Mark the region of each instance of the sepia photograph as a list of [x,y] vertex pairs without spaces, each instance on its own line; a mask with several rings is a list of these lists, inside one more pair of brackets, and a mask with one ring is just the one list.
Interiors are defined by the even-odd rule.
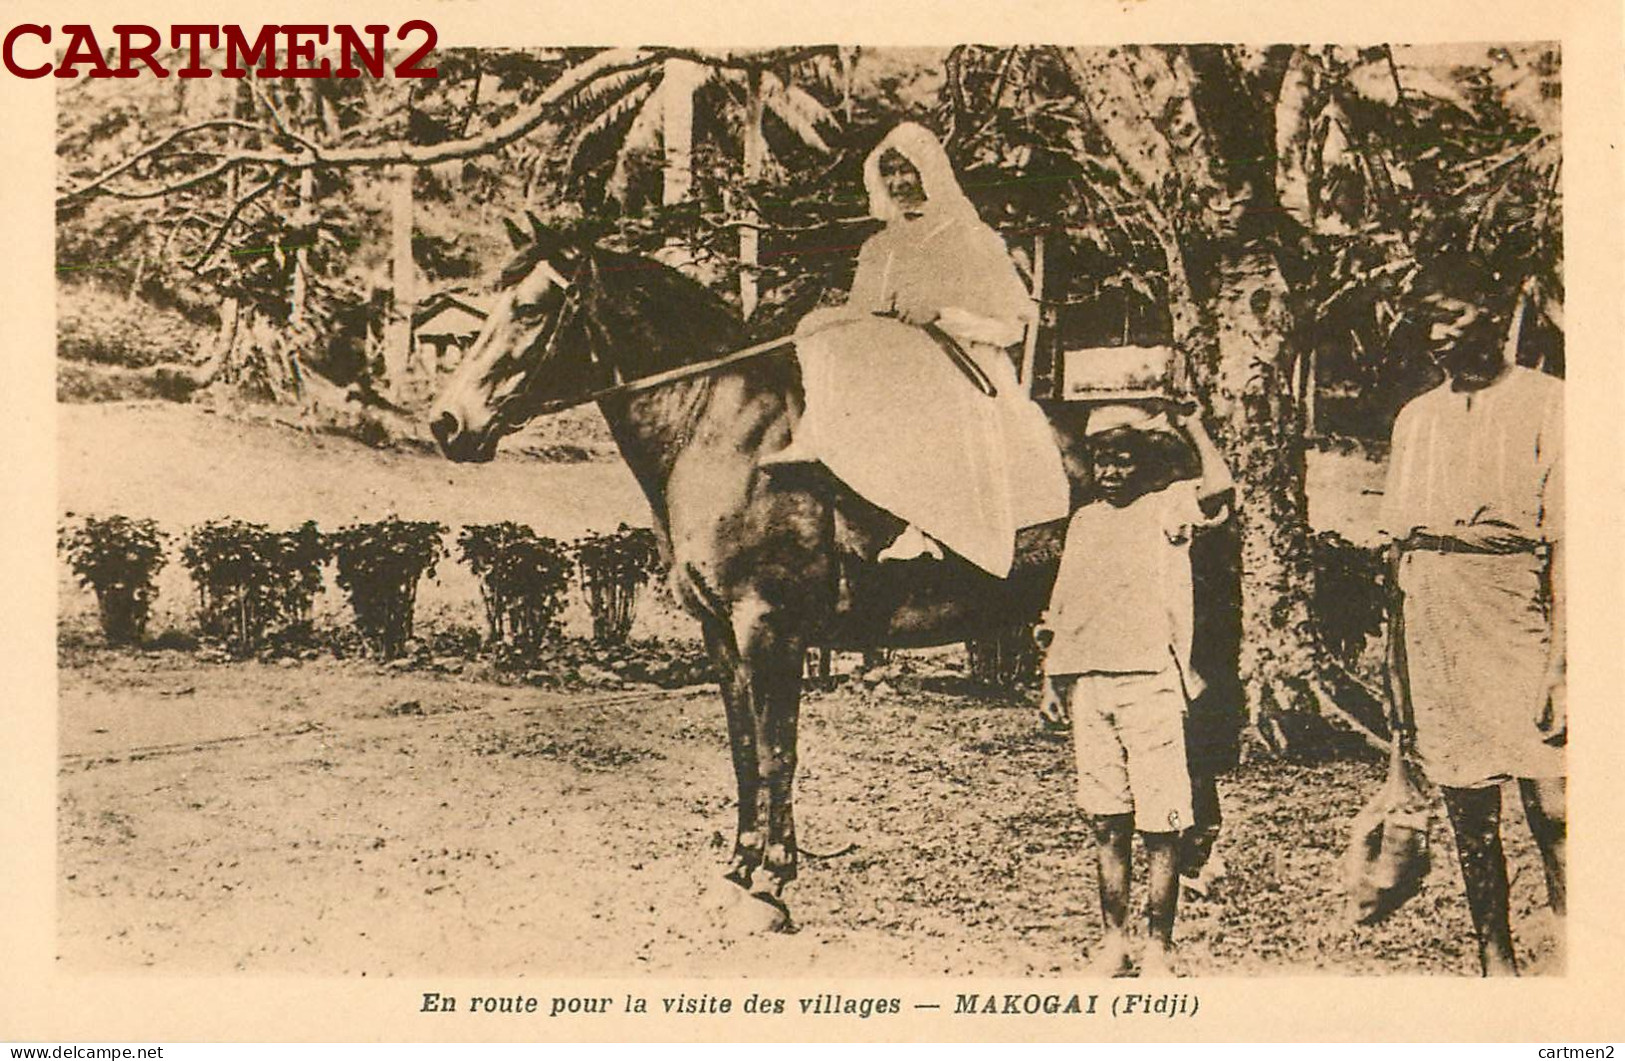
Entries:
[[[1314,983],[1570,978],[1568,829],[1565,189],[1565,40],[1432,41],[1347,34],[1326,42],[875,44],[558,44],[537,33],[486,48],[418,42],[385,27],[325,27],[315,55],[339,74],[296,78],[293,34],[241,32],[148,53],[175,76],[75,76],[118,67],[117,49],[55,41],[54,167],[55,691],[36,705],[52,719],[51,967],[65,977],[444,981],[454,990],[400,992],[401,1037],[442,1011],[631,1020],[640,983],[653,1011],[724,1014],[750,996],[766,1012],[849,1021],[799,1034],[888,1037],[887,1017],[1010,1013],[1004,991],[1050,1014],[1136,996],[1181,1019],[1213,979]],[[767,1002],[752,987],[803,981]]]

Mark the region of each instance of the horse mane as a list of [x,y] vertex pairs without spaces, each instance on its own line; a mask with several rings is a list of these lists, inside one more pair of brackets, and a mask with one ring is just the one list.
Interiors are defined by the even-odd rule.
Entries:
[[583,308],[608,349],[599,353],[612,359],[623,378],[632,379],[708,358],[746,345],[748,332],[734,309],[719,296],[688,276],[651,258],[594,247],[587,251],[591,294]]
[[[524,243],[501,271],[497,289],[511,288],[545,263],[578,287],[581,331],[569,330],[587,343],[592,360],[613,370],[613,381],[631,381],[744,348],[753,338],[735,309],[713,291],[677,270],[650,257],[607,249],[593,242],[560,237],[537,228],[535,238]],[[794,357],[769,353],[731,367],[727,373],[744,380],[750,392],[781,394],[787,399],[800,388],[799,369]],[[670,411],[674,426],[686,433],[703,413],[718,374],[706,372],[687,379]],[[612,381],[600,378],[595,387]]]

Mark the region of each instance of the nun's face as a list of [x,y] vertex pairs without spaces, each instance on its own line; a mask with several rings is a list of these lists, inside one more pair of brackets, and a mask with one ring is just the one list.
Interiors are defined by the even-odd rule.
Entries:
[[897,151],[887,151],[879,160],[879,170],[888,193],[892,200],[905,210],[919,209],[926,201],[921,176],[913,164]]

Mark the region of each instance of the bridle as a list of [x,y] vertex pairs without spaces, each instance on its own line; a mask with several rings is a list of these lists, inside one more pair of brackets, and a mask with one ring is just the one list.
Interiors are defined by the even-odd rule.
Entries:
[[551,360],[558,342],[564,330],[583,301],[578,295],[581,285],[582,274],[587,268],[587,264],[584,260],[577,268],[574,277],[563,282],[564,293],[559,310],[554,316],[553,324],[542,346],[538,364],[544,364]]

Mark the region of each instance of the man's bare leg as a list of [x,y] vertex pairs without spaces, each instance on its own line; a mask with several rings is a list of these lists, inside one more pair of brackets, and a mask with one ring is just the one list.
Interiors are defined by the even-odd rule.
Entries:
[[1500,830],[1500,789],[1495,786],[1480,788],[1455,788],[1440,786],[1455,835],[1467,899],[1478,943],[1482,975],[1488,976],[1518,975],[1509,922],[1507,870]]
[[1566,779],[1520,779],[1519,784],[1531,831],[1541,852],[1547,883],[1548,902],[1554,913],[1561,917],[1566,914]]
[[1132,971],[1127,936],[1127,928],[1130,896],[1133,819],[1131,813],[1095,816],[1092,823],[1097,863],[1097,873],[1104,934],[1089,963],[1089,974],[1112,977],[1127,975]]
[[1178,857],[1179,853],[1179,834],[1171,832],[1141,833],[1148,856],[1148,885],[1147,908],[1148,936],[1142,974],[1151,977],[1177,976],[1174,960],[1173,935],[1179,891]]
[[1566,956],[1566,779],[1520,779],[1519,783],[1530,828],[1541,854],[1547,887],[1548,903],[1555,919],[1554,934],[1555,956],[1542,963],[1545,970],[1555,973],[1563,972]]

